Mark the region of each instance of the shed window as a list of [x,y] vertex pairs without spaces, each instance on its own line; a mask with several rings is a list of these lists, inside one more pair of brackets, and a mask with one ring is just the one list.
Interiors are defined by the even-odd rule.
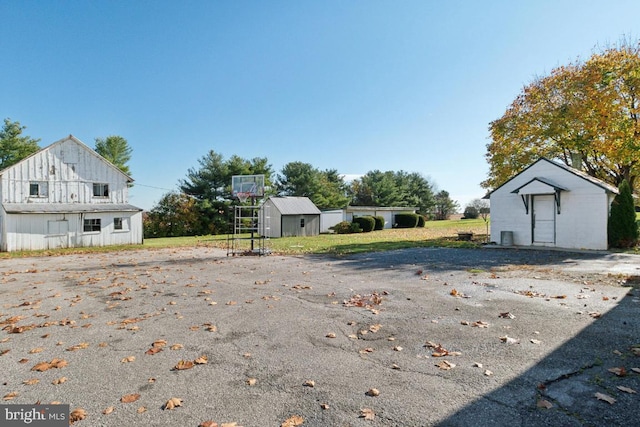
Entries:
[[305,227],[305,220],[306,219],[302,218],[300,220],[300,227],[303,228]]
[[30,182],[29,191],[29,196],[32,197],[47,197],[48,195],[48,183],[46,182]]
[[108,197],[109,195],[109,191],[108,184],[104,183],[93,183],[93,196],[96,197]]
[[100,232],[101,230],[101,219],[99,218],[93,218],[91,219],[84,219],[84,226],[83,228],[84,232]]

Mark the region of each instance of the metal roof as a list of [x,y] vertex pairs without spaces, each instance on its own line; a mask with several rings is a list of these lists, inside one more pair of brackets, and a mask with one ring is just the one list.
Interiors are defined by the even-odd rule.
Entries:
[[142,211],[143,209],[137,207],[129,204],[116,204],[102,203],[98,204],[62,203],[5,203],[1,205],[7,213],[80,213],[103,212],[133,212]]
[[320,214],[321,212],[309,198],[305,197],[270,197],[269,199],[282,215]]

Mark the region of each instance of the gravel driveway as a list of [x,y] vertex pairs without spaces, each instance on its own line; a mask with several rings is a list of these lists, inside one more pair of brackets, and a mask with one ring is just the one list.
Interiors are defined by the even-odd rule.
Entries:
[[[640,290],[635,286],[640,273],[640,256],[501,249],[474,250],[423,248],[344,257],[310,256],[226,257],[226,251],[206,247],[3,260],[0,265],[0,395],[3,404],[64,403],[85,413],[75,426],[198,426],[207,420],[230,426],[543,426],[636,425],[640,386]],[[180,406],[170,409],[164,405],[171,399]]]

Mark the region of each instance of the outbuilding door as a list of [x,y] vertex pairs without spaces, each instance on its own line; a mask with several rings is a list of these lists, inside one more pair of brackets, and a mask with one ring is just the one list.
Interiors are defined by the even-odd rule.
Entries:
[[553,195],[533,195],[532,224],[532,228],[533,244],[555,244],[555,199]]

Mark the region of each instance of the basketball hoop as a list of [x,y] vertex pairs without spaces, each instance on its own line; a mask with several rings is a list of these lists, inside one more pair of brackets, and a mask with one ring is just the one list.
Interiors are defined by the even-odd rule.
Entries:
[[248,192],[237,192],[236,195],[238,198],[240,202],[244,203],[250,197],[250,193]]

